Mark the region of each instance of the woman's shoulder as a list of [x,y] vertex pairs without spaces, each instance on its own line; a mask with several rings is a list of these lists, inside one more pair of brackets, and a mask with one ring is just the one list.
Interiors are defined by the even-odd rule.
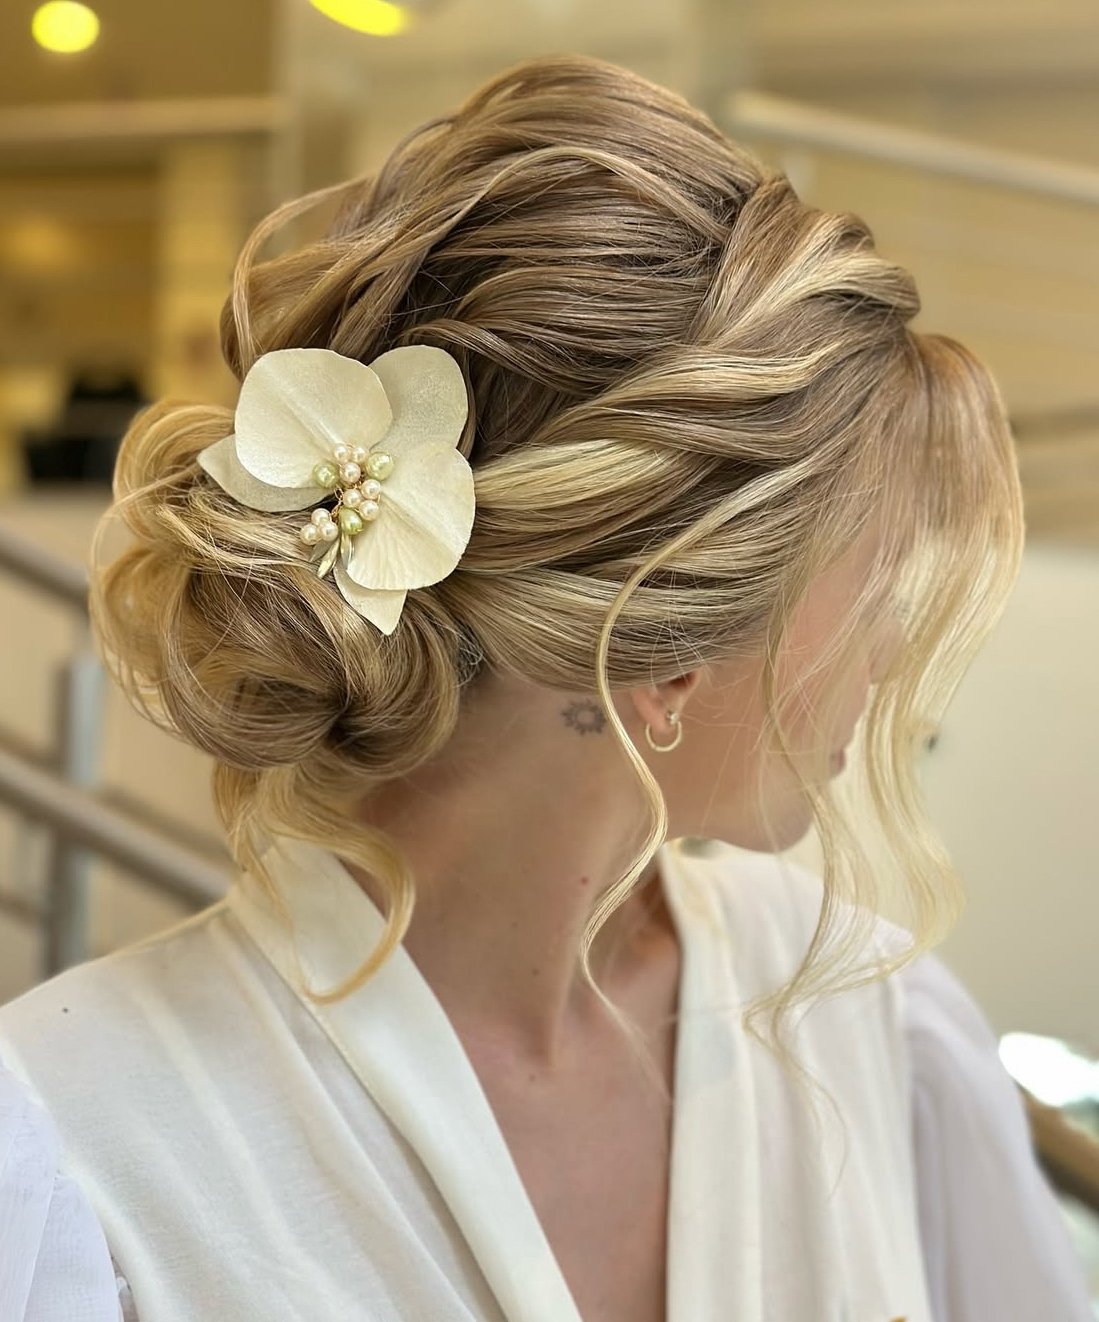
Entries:
[[225,978],[226,955],[234,939],[226,929],[226,905],[222,900],[179,922],[111,952],[70,967],[0,1006],[0,1058],[11,1071],[36,1087],[49,1105],[49,1080],[64,1075],[74,1087],[95,1086],[94,1081],[111,1063],[134,1055],[144,1036],[167,1018],[181,1016],[183,1004],[193,1009],[208,1000],[213,1008]]
[[177,922],[109,952],[74,965],[33,986],[0,1006],[0,1028],[43,1013],[67,1013],[72,1008],[69,1003],[129,994],[137,983],[168,977],[183,963],[189,975],[194,958],[200,958],[217,938],[217,929],[223,923],[227,905],[223,899]]
[[[905,1124],[910,1072],[903,989],[897,974],[882,972],[885,963],[912,945],[912,934],[876,912],[841,899],[825,935],[824,956],[837,958],[823,980],[794,1005],[795,1036],[790,1040],[805,1065],[834,1092],[846,1090],[851,1109],[882,1104],[885,1093],[899,1125]],[[689,890],[700,900],[705,896],[721,927],[718,939],[726,950],[725,962],[740,1010],[774,995],[789,984],[805,961],[821,918],[825,887],[821,874],[792,858],[719,845],[687,860]]]
[[936,1315],[960,1319],[1015,1316],[1084,1320],[1094,1317],[1085,1265],[1078,1256],[1055,1190],[1037,1157],[1023,1094],[1001,1060],[998,1035],[981,1002],[942,959],[928,952],[902,971],[905,1030],[912,1062],[912,1123],[921,1235]]
[[[720,841],[707,840],[684,850],[679,842],[673,848],[678,865],[712,894],[735,953],[739,976],[756,973],[759,978],[790,977],[805,954],[817,928],[825,898],[823,877],[816,870],[788,856],[746,850]],[[912,944],[912,933],[881,915],[840,900],[835,907],[835,920],[841,927],[860,921],[861,951],[874,960],[900,953]]]

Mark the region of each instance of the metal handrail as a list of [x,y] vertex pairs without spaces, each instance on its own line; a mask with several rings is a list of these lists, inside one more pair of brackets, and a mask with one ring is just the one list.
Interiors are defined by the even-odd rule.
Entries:
[[[42,908],[6,895],[0,905],[11,917],[44,924],[46,976],[86,957],[89,850],[132,871],[146,882],[194,907],[204,907],[224,894],[231,875],[198,854],[151,829],[89,792],[95,781],[101,707],[101,666],[85,646],[72,656],[60,672],[56,758],[61,775],[0,742],[0,800],[49,827],[54,836],[47,899]],[[0,568],[79,613],[86,630],[88,615],[88,570],[0,523]]]
[[26,538],[0,522],[0,568],[9,572],[16,578],[37,588],[83,613],[87,613],[88,574],[85,568],[41,545]]
[[[20,913],[8,905],[11,915],[42,923],[44,977],[86,957],[90,855],[61,828],[48,811],[39,815],[53,828],[45,905],[40,913]],[[79,784],[88,789],[96,780],[102,710],[103,669],[86,643],[77,647],[58,673],[54,757],[56,767],[66,778],[73,793]],[[86,638],[89,620],[87,570],[0,523],[0,568],[79,613],[82,633]],[[6,754],[13,787],[28,791],[36,784],[35,777],[49,774],[35,769],[33,762]]]
[[[222,835],[194,826],[165,810],[158,808],[119,785],[105,784],[94,788],[98,802],[115,811],[128,820],[143,826],[158,836],[182,846],[215,866],[230,865],[231,858]],[[26,765],[48,771],[57,771],[56,757],[11,729],[0,729],[0,748]]]
[[0,747],[0,799],[32,818],[46,823],[59,834],[128,869],[190,905],[205,906],[224,896],[232,875],[184,847],[167,840],[130,819],[85,790],[74,787],[59,776],[34,766]]
[[745,89],[730,96],[724,105],[724,127],[731,132],[764,138],[798,147],[817,147],[1029,193],[1095,206],[1099,204],[1099,171],[1093,168],[985,146],[921,130],[882,123]]

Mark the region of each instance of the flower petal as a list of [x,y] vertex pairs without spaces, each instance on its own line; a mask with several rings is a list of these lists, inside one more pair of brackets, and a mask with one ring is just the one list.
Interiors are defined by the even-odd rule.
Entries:
[[333,447],[340,443],[370,447],[386,433],[393,416],[383,385],[373,370],[357,360],[326,349],[284,349],[263,354],[257,359],[243,381],[236,411],[237,456],[242,466],[262,481],[274,486],[305,487],[310,483],[315,465],[323,460],[331,460]]
[[468,394],[463,374],[456,360],[443,349],[426,345],[411,345],[397,348],[381,355],[370,364],[383,386],[393,412],[393,421],[380,446],[396,458],[415,446],[441,444],[458,445],[468,413]]
[[407,594],[407,590],[375,590],[361,586],[349,577],[341,560],[337,560],[333,571],[336,582],[343,596],[358,613],[373,623],[386,635],[392,634],[401,615]]
[[258,480],[240,464],[236,449],[236,436],[230,435],[198,452],[197,462],[232,498],[253,509],[274,512],[298,510],[317,504],[329,497],[331,493],[320,487],[274,487]]
[[475,490],[473,472],[463,455],[450,444],[436,444],[412,447],[397,457],[393,471],[382,484],[379,515],[353,539],[347,565],[348,575],[361,586],[374,589],[409,589],[430,585],[449,575],[456,566],[470,538],[475,512]]

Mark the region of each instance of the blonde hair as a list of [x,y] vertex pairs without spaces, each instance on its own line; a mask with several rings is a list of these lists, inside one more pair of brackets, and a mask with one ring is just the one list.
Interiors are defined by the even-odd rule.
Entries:
[[[908,328],[920,305],[910,273],[877,254],[864,220],[807,206],[782,173],[768,168],[679,97],[618,66],[587,58],[532,59],[489,81],[452,115],[429,122],[398,144],[379,171],[282,206],[256,228],[242,252],[222,321],[223,353],[239,380],[261,353],[288,347],[322,346],[365,361],[399,344],[438,344],[461,362],[472,403],[462,450],[475,470],[477,511],[471,541],[454,574],[409,594],[397,630],[387,637],[349,610],[330,582],[317,579],[296,536],[301,515],[257,513],[235,503],[197,467],[197,452],[233,430],[229,409],[164,401],[138,416],[121,443],[114,504],[136,541],[93,579],[93,619],[117,678],[147,715],[215,757],[215,799],[238,864],[274,892],[261,860],[265,842],[281,834],[321,844],[376,877],[388,903],[385,938],[350,979],[314,998],[335,1001],[365,982],[401,941],[412,915],[416,880],[392,838],[353,819],[352,803],[439,754],[453,734],[465,688],[485,667],[554,688],[597,695],[642,787],[652,818],[640,853],[599,899],[583,940],[583,972],[596,931],[626,898],[666,837],[668,817],[660,789],[613,707],[611,690],[657,683],[739,652],[765,656],[766,740],[782,756],[788,749],[776,679],[786,626],[808,586],[880,517],[881,550],[866,586],[819,664],[841,672],[869,617],[899,601],[907,613],[907,643],[874,693],[865,724],[865,800],[857,816],[827,774],[828,741],[820,740],[820,775],[799,775],[824,849],[821,919],[793,979],[749,1008],[746,1025],[767,1011],[782,1059],[781,1027],[799,1003],[894,972],[941,939],[961,911],[959,880],[927,820],[915,774],[916,756],[1006,601],[1022,553],[1023,519],[1014,449],[1004,405],[989,371],[957,341]],[[914,943],[898,957],[855,966],[891,871],[912,910]],[[259,249],[285,223],[329,202],[339,208],[325,237],[260,262]]]

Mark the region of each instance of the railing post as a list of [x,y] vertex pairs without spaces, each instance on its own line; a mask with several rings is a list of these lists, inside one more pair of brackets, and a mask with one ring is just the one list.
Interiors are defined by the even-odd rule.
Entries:
[[[92,789],[98,781],[102,733],[104,670],[90,647],[86,625],[76,649],[58,674],[56,747],[58,751],[58,772],[72,785]],[[45,908],[45,938],[43,952],[43,977],[48,977],[88,958],[89,880],[93,857],[85,848],[56,833],[51,848]]]

